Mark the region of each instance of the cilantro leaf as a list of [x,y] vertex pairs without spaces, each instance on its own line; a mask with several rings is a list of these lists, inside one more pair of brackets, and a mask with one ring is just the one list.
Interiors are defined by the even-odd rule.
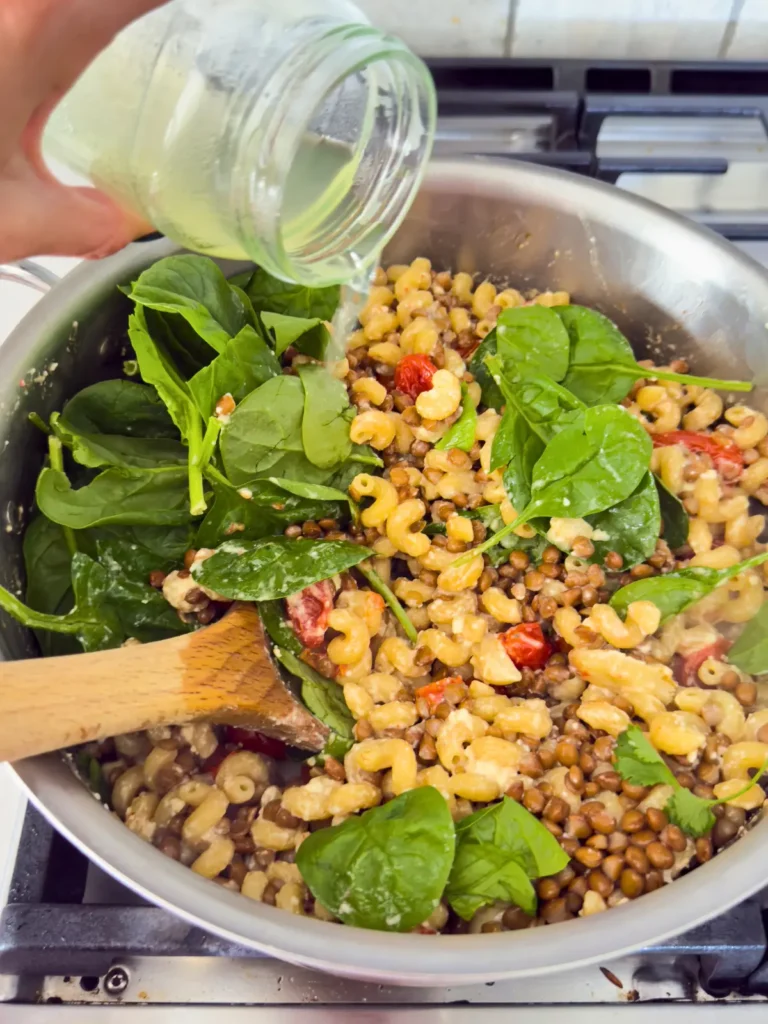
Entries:
[[642,731],[637,726],[631,726],[619,735],[615,749],[616,767],[622,778],[634,785],[651,786],[658,784],[676,785],[676,779],[662,758]]
[[685,833],[697,838],[704,835],[710,831],[714,825],[716,820],[711,808],[716,801],[702,799],[678,784],[673,794],[666,805],[665,810],[671,822],[679,827]]

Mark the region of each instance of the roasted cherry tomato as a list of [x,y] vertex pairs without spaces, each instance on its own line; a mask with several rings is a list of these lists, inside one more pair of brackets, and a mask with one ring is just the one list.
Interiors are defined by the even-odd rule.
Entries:
[[235,744],[249,751],[266,755],[277,760],[284,760],[287,753],[286,745],[283,741],[266,736],[262,733],[238,727],[229,726],[225,728],[225,742]]
[[538,623],[522,623],[511,627],[499,637],[507,653],[517,668],[542,669],[553,652],[553,647],[545,637],[541,627]]
[[449,683],[463,681],[457,676],[453,677],[447,677],[425,685],[415,690],[415,697],[420,698],[426,701],[429,707],[430,711],[433,711],[443,702],[445,689]]
[[680,667],[680,682],[685,686],[694,686],[699,685],[698,672],[702,664],[709,658],[721,660],[723,655],[727,652],[732,642],[722,637],[711,644],[683,658]]
[[712,436],[692,431],[678,430],[654,435],[652,439],[654,448],[680,444],[694,452],[706,454],[710,456],[715,466],[720,469],[723,465],[734,467],[743,468],[744,462],[742,450],[733,442],[718,443]]
[[394,379],[396,388],[408,395],[415,400],[420,393],[432,389],[432,378],[437,368],[425,354],[410,354],[403,357],[398,363],[395,370]]
[[298,593],[290,596],[286,600],[286,605],[291,624],[298,638],[306,648],[319,648],[323,643],[328,623],[328,617],[333,607],[334,589],[331,580],[325,580],[310,585]]

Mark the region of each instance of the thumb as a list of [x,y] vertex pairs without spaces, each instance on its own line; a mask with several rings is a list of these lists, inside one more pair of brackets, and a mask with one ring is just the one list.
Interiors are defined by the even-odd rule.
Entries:
[[85,187],[65,187],[54,181],[28,179],[24,181],[7,181],[0,183],[0,209],[2,213],[3,230],[0,236],[0,260],[14,260],[33,255],[65,255],[96,259],[113,253],[135,238],[154,229],[140,217],[121,207],[108,196],[96,189]]

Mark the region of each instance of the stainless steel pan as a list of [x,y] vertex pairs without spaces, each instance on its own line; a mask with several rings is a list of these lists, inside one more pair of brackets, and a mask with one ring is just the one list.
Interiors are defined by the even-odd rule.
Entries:
[[[595,306],[617,321],[643,354],[687,356],[698,373],[768,382],[768,273],[722,240],[663,209],[592,181],[530,165],[468,163],[434,164],[411,213],[386,254],[395,263],[425,254],[437,265],[508,278],[515,286],[566,289],[580,302]],[[416,985],[460,984],[541,973],[610,958],[679,932],[716,915],[766,883],[766,821],[720,856],[674,884],[600,915],[525,932],[432,938],[369,932],[297,917],[241,897],[200,878],[134,836],[87,792],[58,755],[18,763],[13,770],[47,818],[86,854],[129,887],[195,925],[292,962],[357,978]],[[81,386],[119,371],[128,304],[116,287],[174,248],[169,242],[136,244],[100,263],[82,265],[44,297],[0,349],[0,513],[0,575],[5,586],[20,584],[21,523],[27,520],[36,475],[43,455],[42,437],[27,422],[26,413],[34,408],[45,415]],[[0,648],[6,657],[29,656],[35,648],[25,631],[4,618],[0,628]],[[767,410],[766,390],[757,391],[756,403]]]

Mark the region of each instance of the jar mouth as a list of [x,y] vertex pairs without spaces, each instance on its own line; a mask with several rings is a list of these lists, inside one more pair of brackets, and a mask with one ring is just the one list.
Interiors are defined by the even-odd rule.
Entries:
[[[250,162],[249,187],[241,192],[237,218],[244,250],[256,232],[262,265],[279,276],[306,285],[319,286],[362,279],[405,216],[425,172],[434,136],[436,105],[434,86],[425,65],[399,41],[367,26],[345,25],[327,32],[302,54],[304,64],[294,64],[289,84],[270,111],[268,132],[254,122],[260,113],[253,110],[251,119],[261,138],[256,148],[247,137],[237,160],[244,172]],[[296,65],[307,68],[303,76],[296,75]]]

